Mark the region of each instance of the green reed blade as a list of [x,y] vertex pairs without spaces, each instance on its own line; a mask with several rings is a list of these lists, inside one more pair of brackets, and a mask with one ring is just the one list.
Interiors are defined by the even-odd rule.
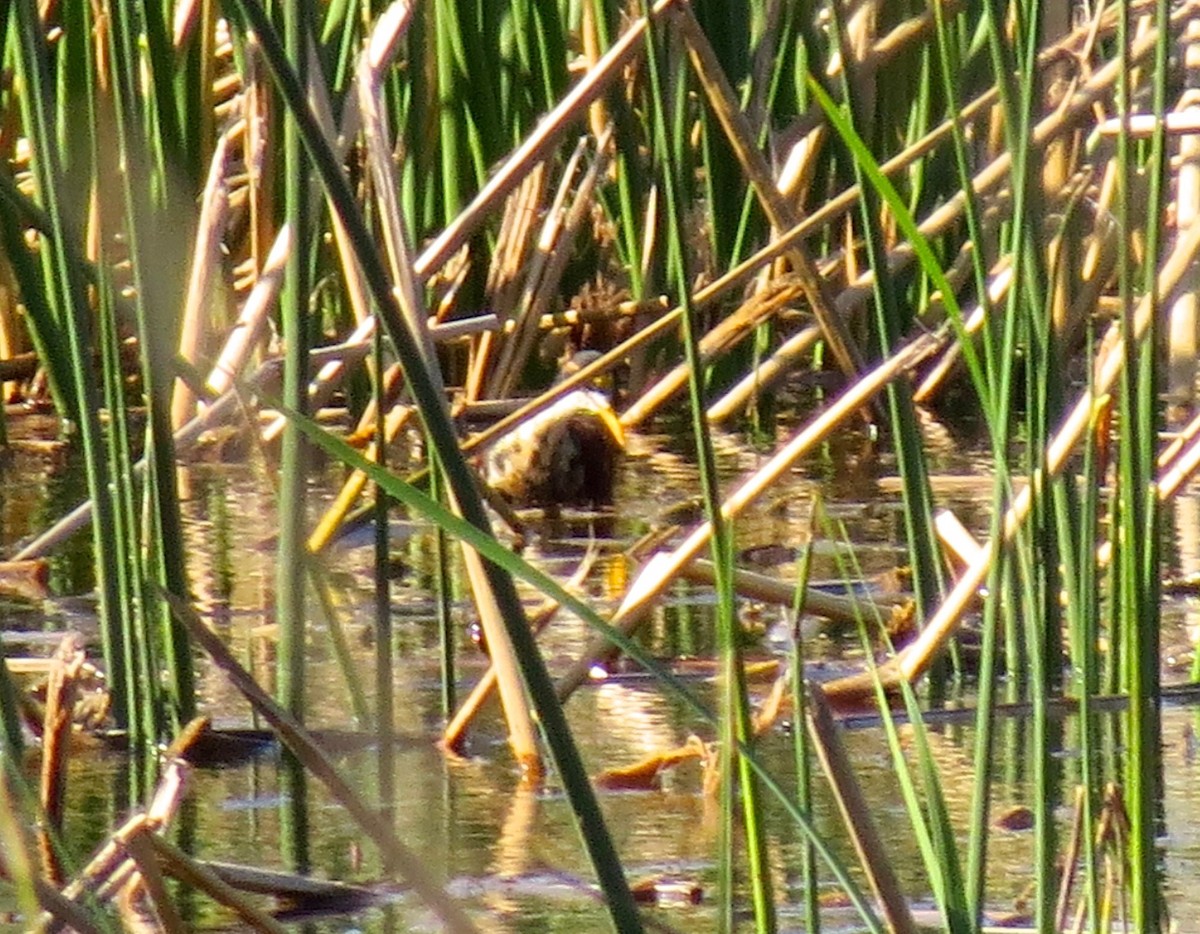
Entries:
[[[813,805],[813,779],[807,729],[802,728],[807,721],[804,681],[804,641],[801,624],[810,579],[815,540],[824,512],[823,502],[819,493],[814,496],[807,535],[797,560],[796,586],[791,613],[790,652],[789,659],[790,689],[794,714],[792,734],[797,783],[796,801],[804,812],[811,812]],[[802,875],[804,887],[804,913],[806,930],[814,934],[820,934],[819,880],[815,849],[810,841],[805,839],[802,851]]]
[[853,125],[813,73],[805,75],[806,87],[849,152],[856,169],[860,170],[891,213],[901,234],[911,245],[922,270],[941,294],[948,319],[962,348],[963,358],[975,390],[982,399],[987,397],[985,375],[973,345],[964,331],[962,311],[953,288],[947,279],[929,241],[918,229],[915,220],[906,203],[890,180],[881,171],[880,164]]
[[[1132,340],[1131,306],[1135,284],[1127,234],[1121,236],[1120,264],[1125,360],[1119,396],[1121,423],[1118,478],[1120,545],[1113,554],[1120,557],[1119,604],[1124,613],[1124,644],[1127,688],[1130,698],[1124,792],[1130,819],[1129,876],[1132,922],[1138,930],[1157,931],[1164,920],[1156,827],[1162,785],[1160,701],[1160,506],[1155,485],[1156,451],[1161,402],[1158,392],[1158,297],[1155,266],[1162,237],[1163,198],[1166,192],[1165,116],[1170,42],[1167,3],[1162,0],[1155,4],[1154,25],[1158,31],[1152,75],[1155,128],[1144,170],[1151,184],[1147,218],[1147,262],[1141,281],[1152,302],[1151,322],[1140,344]],[[1117,87],[1122,122],[1118,151],[1123,196],[1118,211],[1123,233],[1130,231],[1132,186],[1138,170],[1126,120],[1136,106],[1129,68],[1124,69]],[[1128,7],[1123,3],[1118,22],[1119,55],[1127,60],[1131,36]]]

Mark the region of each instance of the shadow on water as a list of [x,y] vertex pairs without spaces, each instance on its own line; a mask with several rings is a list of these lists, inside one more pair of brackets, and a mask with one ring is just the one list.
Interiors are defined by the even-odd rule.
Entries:
[[[421,524],[397,522],[393,539],[396,573],[391,592],[397,665],[394,689],[396,794],[393,801],[379,801],[375,748],[342,752],[339,765],[369,803],[390,806],[397,833],[490,931],[608,931],[609,918],[592,890],[590,865],[578,841],[568,803],[552,783],[537,792],[522,788],[498,712],[491,708],[471,733],[467,758],[446,757],[433,744],[442,724],[432,531]],[[182,470],[190,580],[199,606],[236,655],[268,689],[274,684],[272,490],[256,466],[200,465]],[[869,437],[844,436],[794,472],[739,522],[737,548],[759,570],[791,581],[796,547],[816,490],[846,529],[865,575],[890,569],[903,560],[899,496]],[[718,813],[701,791],[701,770],[692,764],[666,773],[661,790],[604,794],[602,803],[630,877],[656,880],[657,917],[680,930],[706,930],[714,925]],[[628,581],[624,550],[696,494],[697,473],[673,435],[638,435],[621,470],[615,509],[599,514],[566,512],[550,520],[533,515],[525,555],[561,578],[567,578],[594,544],[600,554],[582,590],[600,610],[611,610]],[[176,834],[198,858],[284,869],[281,802],[286,794],[277,750],[272,746],[232,766],[198,768]],[[678,747],[693,733],[712,740],[708,727],[646,680],[617,673],[579,693],[567,708],[590,773]],[[348,916],[309,919],[312,930],[405,930],[433,924],[427,909],[385,878],[376,853],[316,783],[309,789],[310,859],[315,875],[370,886],[382,902]],[[1176,918],[1200,917],[1200,773],[1195,708],[1175,704],[1164,711],[1163,861],[1168,901]],[[931,896],[897,787],[887,743],[876,723],[849,721],[846,742],[906,893],[919,902]],[[52,598],[38,606],[11,600],[0,606],[5,644],[18,654],[47,654],[49,634],[71,627],[95,636],[86,598],[91,588],[87,537],[81,535],[55,564]],[[97,751],[72,758],[65,840],[75,860],[82,860],[119,822],[133,796],[125,756]],[[6,469],[5,488],[23,496],[0,493],[0,520],[8,544],[44,526],[48,517],[79,497],[80,478],[71,460],[18,456]],[[327,554],[324,566],[356,672],[373,670],[371,547],[348,539]],[[712,597],[706,588],[681,582],[660,605],[639,639],[662,659],[703,661],[714,655]],[[320,729],[361,730],[325,624],[315,622],[310,637],[309,725]],[[979,534],[988,522],[986,465],[950,441],[935,451],[935,491]],[[955,826],[965,840],[972,777],[973,735],[969,723],[931,720],[929,736]],[[781,808],[766,803],[770,855],[784,928],[802,927],[801,836]],[[990,845],[989,901],[1002,911],[1022,898],[1032,881],[1032,836],[1028,831],[995,830]],[[1031,792],[1029,722],[1017,716],[1002,718],[996,751],[998,774],[993,813],[1026,803]],[[1192,493],[1167,506],[1171,570],[1182,575],[1200,573],[1200,495]],[[1200,618],[1196,599],[1173,598],[1163,610],[1168,682],[1184,682]],[[201,665],[198,682],[202,708],[223,726],[253,726],[248,706],[219,673]],[[1079,776],[1077,717],[1061,718],[1057,814],[1066,833],[1071,795]],[[487,660],[470,641],[471,613],[460,578],[452,580],[462,689],[483,673]],[[581,622],[563,614],[542,639],[552,671],[580,650],[589,634]],[[764,738],[760,754],[784,787],[795,787],[793,753],[786,723]],[[725,482],[756,466],[764,456],[736,435],[716,439]],[[818,792],[815,821],[849,865],[857,865],[832,801]],[[817,665],[837,665],[855,657],[854,640],[825,632],[812,645]],[[754,652],[767,655],[774,609],[742,603]],[[199,896],[182,902],[196,928],[226,928],[230,917]],[[816,578],[836,576],[835,544],[817,552]],[[716,689],[699,664],[690,683],[709,702]],[[330,496],[331,485],[314,484],[309,503],[313,517]],[[853,929],[853,922],[830,906],[828,930]],[[1115,736],[1121,711],[1102,714],[1102,734]],[[1110,743],[1104,765],[1115,773],[1120,749]],[[0,912],[16,911],[9,895],[0,890]],[[372,701],[372,679],[361,675],[359,686]],[[970,706],[969,691],[952,702]]]

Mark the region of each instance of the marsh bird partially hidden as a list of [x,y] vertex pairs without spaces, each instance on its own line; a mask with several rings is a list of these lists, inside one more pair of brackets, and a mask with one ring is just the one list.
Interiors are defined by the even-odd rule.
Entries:
[[[485,456],[484,471],[487,482],[514,504],[540,506],[573,505],[600,505],[612,502],[616,464],[624,449],[624,433],[607,394],[598,388],[582,387],[571,392],[515,429],[495,444]],[[577,353],[559,373],[560,380],[595,359],[595,351]]]

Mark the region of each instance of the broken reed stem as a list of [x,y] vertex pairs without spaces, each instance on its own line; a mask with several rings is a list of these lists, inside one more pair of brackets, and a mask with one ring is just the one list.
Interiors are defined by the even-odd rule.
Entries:
[[[516,322],[516,333],[510,337],[507,347],[513,347],[511,356],[499,366],[499,372],[508,378],[501,382],[503,396],[515,389],[517,377],[525,370],[527,360],[534,350],[542,317],[558,294],[563,275],[573,254],[577,236],[594,205],[596,188],[607,170],[612,132],[610,127],[596,140],[596,151],[561,222],[552,242],[548,244],[548,260],[536,278],[530,281],[531,286],[522,297],[520,316]],[[539,242],[539,257],[546,244]]]
[[[1088,427],[1095,404],[1115,385],[1124,365],[1124,346],[1119,322],[1112,325],[1100,344],[1104,349],[1097,363],[1093,388],[1083,392],[1064,423],[1051,439],[1046,452],[1046,476],[1036,475],[1015,495],[1004,518],[1001,542],[985,544],[978,559],[966,569],[916,639],[878,669],[879,677],[893,685],[902,680],[911,682],[923,673],[941,648],[957,629],[962,614],[986,578],[997,548],[1006,546],[1015,536],[1031,509],[1035,492],[1040,492],[1046,481],[1063,469],[1074,447]],[[1165,305],[1189,266],[1200,253],[1200,224],[1179,241],[1159,272],[1156,289],[1160,305]],[[835,680],[824,685],[829,697],[836,702],[852,702],[872,696],[876,677],[869,672]],[[1153,296],[1145,295],[1134,312],[1132,339],[1139,342],[1148,328]]]
[[[443,748],[460,753],[468,729],[483,706],[494,692],[498,682],[496,666],[491,664],[455,713],[443,732],[440,744]],[[559,610],[559,603],[551,600],[544,603],[531,617],[530,624],[535,634],[540,634],[552,620]],[[523,784],[528,777],[523,775]]]
[[[456,752],[460,751],[467,730],[484,704],[494,691],[497,683],[497,673],[494,665],[490,665],[445,728],[441,741],[441,747]],[[555,617],[560,607],[558,601],[546,599],[531,617],[530,624],[535,635],[540,634]],[[593,543],[565,586],[569,589],[576,589],[582,586],[593,566],[598,552]]]
[[42,752],[40,775],[40,799],[46,822],[38,831],[39,849],[46,878],[60,884],[64,873],[52,840],[52,835],[61,832],[74,708],[77,695],[77,682],[86,659],[82,636],[69,631],[62,639],[52,658],[48,679],[43,723]]
[[43,724],[40,790],[41,803],[49,826],[54,829],[61,829],[74,705],[77,695],[77,682],[85,661],[85,653],[82,635],[69,631],[63,637],[52,658],[48,679]]
[[124,894],[132,901],[140,888],[144,890],[153,906],[163,930],[169,934],[186,934],[190,929],[184,922],[167,890],[153,847],[146,838],[153,835],[148,827],[144,816],[140,816],[129,823],[117,837],[117,841],[136,864],[137,870],[127,881]]
[[865,874],[883,910],[890,931],[915,934],[918,930],[873,819],[871,810],[856,779],[854,766],[843,744],[822,687],[810,683],[806,694],[808,718],[806,724],[813,748],[825,773],[843,820],[843,824],[852,841]]
[[[102,930],[92,919],[84,907],[67,897],[44,879],[35,878],[33,882],[39,905],[56,930],[68,929],[79,934],[102,934]],[[102,929],[107,932],[109,927]]]
[[1082,843],[1083,833],[1090,833],[1090,829],[1083,828],[1083,822],[1085,813],[1084,802],[1088,790],[1082,786],[1076,786],[1071,835],[1062,861],[1063,873],[1055,912],[1054,929],[1060,931],[1065,929],[1073,889],[1077,873],[1077,864]]
[[[957,342],[950,344],[926,374],[913,394],[913,402],[920,404],[930,401],[953,370],[962,356],[962,346]],[[987,294],[992,307],[997,307],[1012,285],[1013,273],[1011,264],[1002,259],[1001,266],[988,281]],[[986,313],[983,303],[978,303],[964,316],[963,325],[965,334],[972,337],[985,325]]]
[[[164,754],[165,765],[151,801],[144,814],[136,814],[130,818],[109,837],[79,874],[58,895],[72,906],[86,891],[94,891],[97,899],[104,902],[124,887],[135,872],[135,864],[127,856],[122,841],[123,835],[138,821],[155,830],[165,828],[173,819],[183,798],[184,784],[192,766],[183,758],[190,746],[207,726],[207,718],[197,718],[188,724]],[[33,929],[48,934],[62,930],[62,912],[56,911],[39,919]]]
[[[772,226],[779,231],[796,227],[801,219],[799,214],[782,195],[767,163],[755,143],[754,134],[716,54],[689,5],[675,7],[671,18],[688,48],[694,70],[741,166]],[[848,379],[854,380],[863,368],[863,358],[842,317],[836,313],[827,284],[810,258],[802,241],[796,241],[789,249],[787,255],[836,362]]]

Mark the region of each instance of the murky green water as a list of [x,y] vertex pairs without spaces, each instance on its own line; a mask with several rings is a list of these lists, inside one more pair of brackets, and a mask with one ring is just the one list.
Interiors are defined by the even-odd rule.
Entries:
[[[489,931],[601,931],[608,924],[590,889],[590,869],[567,806],[551,781],[541,792],[522,790],[494,707],[471,733],[468,759],[448,759],[433,747],[440,725],[437,627],[432,591],[433,538],[427,527],[397,523],[396,553],[405,569],[391,589],[396,647],[396,790],[392,804],[396,829]],[[191,581],[199,604],[265,686],[273,683],[274,643],[268,630],[274,598],[272,493],[258,465],[204,465],[183,471]],[[791,574],[786,548],[799,540],[815,489],[846,528],[864,573],[886,570],[903,561],[899,496],[886,480],[894,468],[865,438],[850,436],[826,448],[778,485],[738,526],[738,549],[771,573]],[[699,768],[686,766],[669,774],[661,792],[603,794],[603,806],[630,877],[675,879],[681,893],[651,913],[680,931],[712,929],[717,821],[712,804],[701,795]],[[699,484],[684,443],[671,434],[636,437],[622,472],[614,514],[537,523],[526,556],[567,577],[595,537],[602,553],[584,588],[600,609],[611,609],[627,573],[618,555],[667,509],[695,495]],[[199,857],[285,869],[279,758],[268,754],[240,767],[197,770],[175,832],[176,841]],[[585,688],[568,705],[570,720],[592,773],[682,744],[693,733],[711,739],[711,728],[640,678],[620,676]],[[310,920],[321,931],[435,929],[427,909],[382,875],[377,857],[345,815],[315,783],[309,790],[309,862],[315,875],[378,886],[390,894],[387,904],[348,916]],[[1180,919],[1200,916],[1200,779],[1191,728],[1197,714],[1188,708],[1168,707],[1165,713],[1164,862],[1171,908]],[[9,600],[0,605],[0,626],[10,651],[44,655],[61,628],[95,629],[88,602],[88,541],[80,540],[54,559],[55,598],[42,607]],[[868,727],[847,732],[846,741],[904,888],[916,900],[928,899],[928,886],[881,730]],[[81,481],[68,459],[24,452],[7,466],[0,492],[0,538],[9,543],[45,526],[77,498]],[[125,760],[113,754],[78,757],[71,767],[67,840],[80,859],[120,821],[129,798]],[[370,697],[373,666],[371,548],[350,541],[330,549],[323,568],[354,656],[351,676]],[[681,584],[646,626],[645,643],[663,657],[708,656],[713,644],[709,595]],[[326,624],[315,612],[310,641],[310,725],[359,729]],[[801,837],[776,801],[768,801],[769,853],[785,929],[802,929],[799,874]],[[1008,910],[1032,880],[1032,835],[998,830],[991,841],[991,905]],[[970,793],[972,733],[947,725],[929,731],[953,819],[963,827]],[[1028,801],[1030,735],[1024,720],[1001,721],[995,810]],[[1171,507],[1173,569],[1192,572],[1200,562],[1200,498],[1193,492]],[[219,725],[247,725],[249,709],[220,676],[203,667],[198,689]],[[938,499],[976,531],[987,526],[987,482],[944,484]],[[563,616],[543,639],[552,669],[566,663],[588,636],[580,622]],[[338,760],[367,801],[380,805],[377,752],[369,749]],[[1165,609],[1164,644],[1187,652],[1197,619],[1194,601],[1175,601]],[[934,451],[935,473],[985,478],[986,465],[946,438]],[[726,483],[757,465],[764,457],[736,436],[718,437],[718,453]],[[762,757],[784,788],[794,787],[790,734],[778,728],[763,742]],[[487,663],[468,639],[469,608],[456,602],[464,690]],[[196,895],[182,900],[192,924],[203,929],[233,928],[230,916]],[[831,803],[822,795],[815,820],[847,862],[854,862]],[[1066,720],[1061,759],[1064,801],[1077,776],[1075,724]],[[822,636],[811,648],[831,665],[853,648]],[[311,515],[315,519],[332,490],[332,469],[312,488]],[[834,576],[839,548],[829,547],[818,560],[817,576]],[[855,929],[850,915],[832,909],[828,929]],[[745,606],[746,616],[770,623],[776,611]],[[699,678],[692,685],[708,698],[713,686]],[[1071,816],[1066,804],[1059,810],[1065,834]],[[14,908],[0,890],[0,913]],[[1183,680],[1187,670],[1171,670],[1166,679]]]

